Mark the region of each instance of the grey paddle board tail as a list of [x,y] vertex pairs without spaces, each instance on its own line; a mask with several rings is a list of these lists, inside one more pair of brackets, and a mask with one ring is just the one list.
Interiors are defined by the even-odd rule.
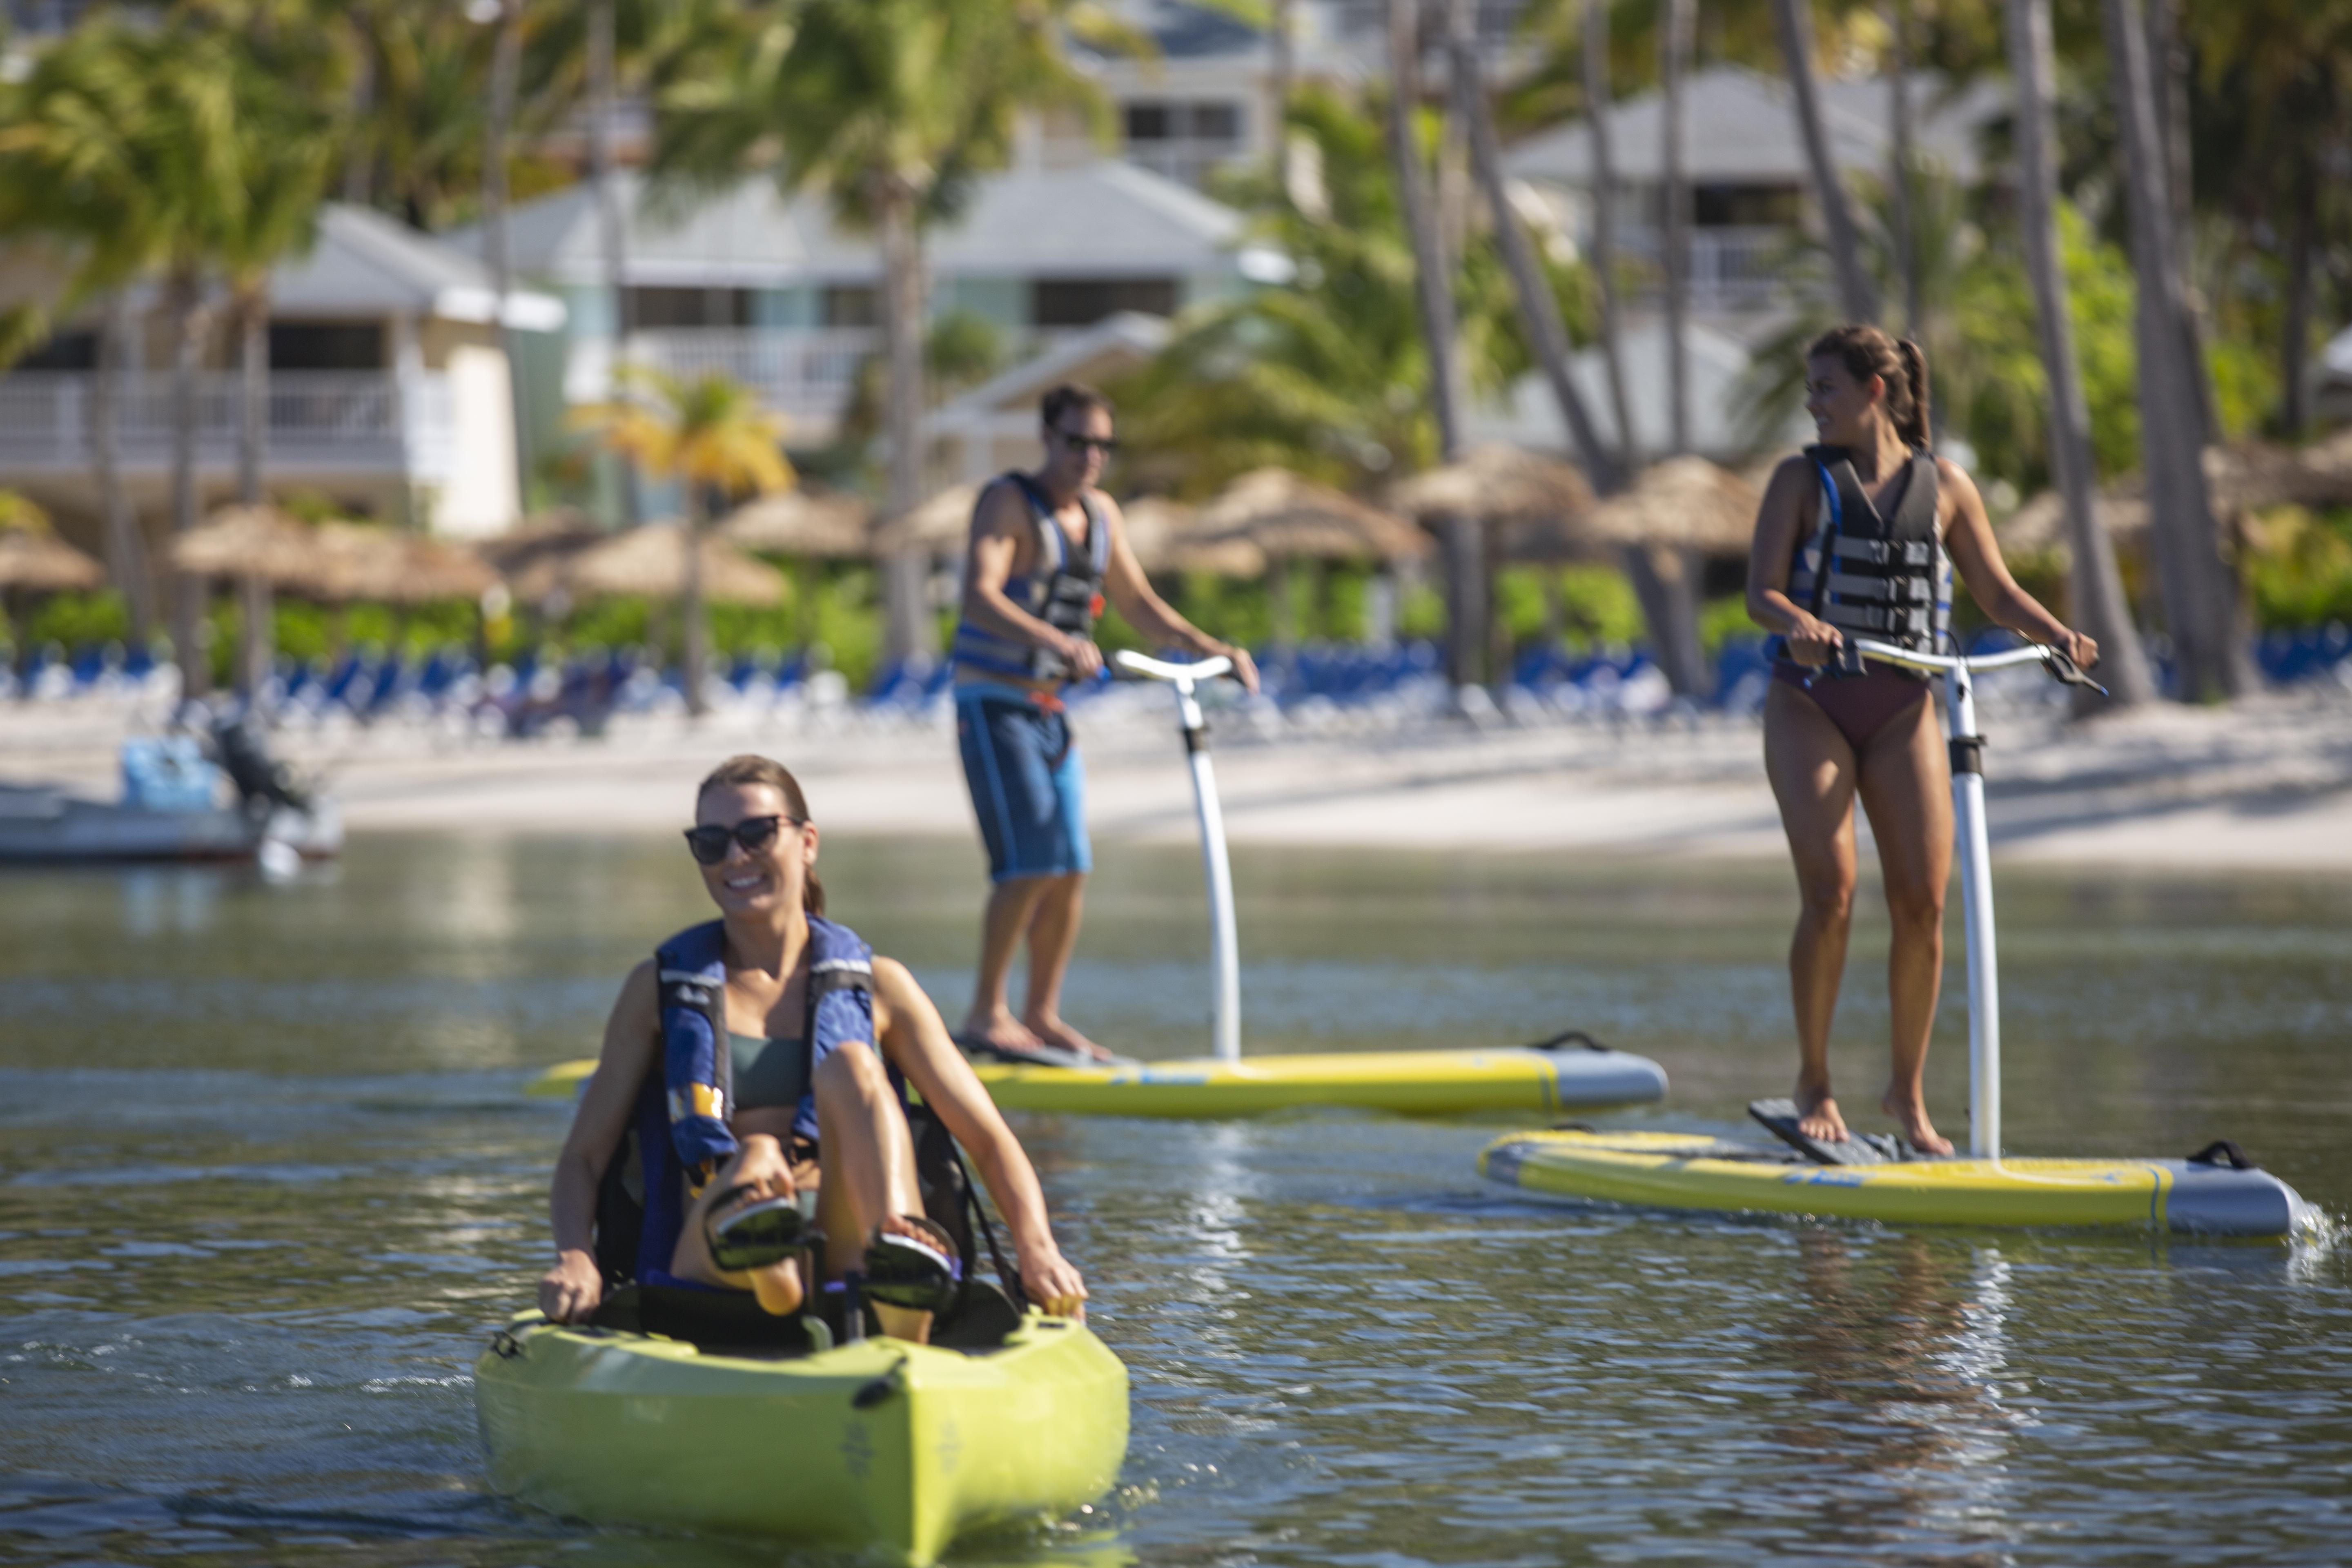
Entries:
[[2162,1162],[2173,1169],[2173,1183],[2166,1200],[2167,1226],[2172,1232],[2210,1236],[2315,1236],[2326,1227],[2325,1215],[2287,1184],[2252,1162],[2232,1142],[2223,1139],[2185,1160]]

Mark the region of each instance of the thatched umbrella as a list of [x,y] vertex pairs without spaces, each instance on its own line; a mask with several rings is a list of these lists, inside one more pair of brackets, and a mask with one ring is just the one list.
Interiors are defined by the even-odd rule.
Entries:
[[264,503],[230,505],[215,510],[204,524],[176,538],[169,548],[173,566],[194,576],[228,576],[237,583],[242,626],[238,660],[238,685],[250,696],[261,688],[274,658],[274,591],[282,590],[313,595],[320,590],[332,565],[314,529],[278,508]]
[[716,531],[720,536],[748,550],[804,558],[864,559],[874,553],[870,536],[873,505],[860,497],[844,493],[815,493],[799,488],[756,499],[730,514]]
[[570,572],[575,559],[612,537],[609,532],[590,523],[582,514],[566,510],[537,517],[499,537],[484,542],[480,550],[491,567],[503,577],[516,600],[559,619],[571,605]]
[[[14,602],[18,596],[95,589],[105,584],[106,573],[101,563],[49,532],[47,516],[28,501],[18,501],[3,514],[9,521],[0,525],[0,632],[8,632],[13,642]],[[28,662],[30,648],[20,642],[16,649],[20,668]]]
[[1213,540],[1201,527],[1199,509],[1166,497],[1146,496],[1123,504],[1122,510],[1127,540],[1145,572],[1202,572],[1216,575],[1245,578],[1262,575],[1268,569],[1265,552],[1249,539],[1232,537]]
[[1277,467],[1247,472],[1232,481],[1199,514],[1196,538],[1206,546],[1244,541],[1259,548],[1266,559],[1276,644],[1286,646],[1296,640],[1288,564],[1295,560],[1373,562],[1387,566],[1424,559],[1433,549],[1430,539],[1407,520]]
[[[2005,554],[2067,551],[2063,497],[2053,489],[2036,494],[1994,527],[1995,539]],[[2149,511],[2145,500],[2123,500],[2104,491],[2094,496],[2094,517],[2111,537],[2122,542],[2143,533],[2148,526]]]
[[1745,555],[1752,539],[1761,493],[1747,479],[1700,457],[1685,456],[1666,459],[1645,469],[1629,489],[1597,503],[1585,521],[1595,538],[1616,545],[1662,545],[1712,555]]
[[[572,596],[637,595],[673,600],[684,594],[687,563],[684,526],[675,521],[644,525],[614,535],[569,559],[564,584]],[[710,601],[771,607],[784,602],[788,589],[782,574],[725,540],[706,534],[699,541],[699,564],[703,595]]]
[[934,555],[961,552],[968,540],[970,525],[982,488],[977,483],[962,483],[940,492],[902,516],[874,530],[873,552],[886,557],[910,548],[920,548]]
[[1425,523],[1447,517],[1473,518],[1487,524],[1499,553],[1518,560],[1563,560],[1591,553],[1594,543],[1580,525],[1596,500],[1582,471],[1571,464],[1497,442],[1474,447],[1463,459],[1412,477],[1391,487],[1386,498],[1391,506]]
[[477,600],[499,580],[498,574],[479,552],[465,545],[394,530],[346,522],[329,522],[318,529],[318,541],[326,566],[313,590],[320,597],[339,602],[363,601],[416,604],[450,599]]

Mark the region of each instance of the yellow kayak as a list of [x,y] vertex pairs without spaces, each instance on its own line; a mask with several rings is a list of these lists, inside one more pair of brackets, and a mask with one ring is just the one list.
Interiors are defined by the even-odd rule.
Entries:
[[761,1535],[914,1565],[931,1563],[956,1536],[981,1526],[1066,1511],[1099,1496],[1112,1485],[1124,1457],[1129,1418],[1126,1368],[1083,1324],[1030,1312],[1000,1345],[978,1354],[876,1338],[790,1359],[701,1353],[692,1344],[655,1335],[555,1326],[530,1310],[517,1315],[476,1363],[477,1405],[495,1489],[562,1515]]
[[[1508,1110],[1540,1114],[1655,1101],[1666,1092],[1664,1070],[1646,1058],[1611,1049],[1497,1047],[1486,1049],[1265,1056],[1240,1059],[1196,1058],[1071,1068],[974,1062],[975,1072],[1000,1108],[1049,1112],[1197,1119],[1240,1117],[1308,1106],[1351,1108],[1425,1117]],[[570,1097],[596,1067],[593,1058],[551,1067],[526,1088],[534,1096]]]
[[1772,1212],[1871,1219],[1890,1223],[1992,1226],[2113,1226],[2242,1236],[2287,1236],[2309,1224],[2313,1213],[2290,1186],[2260,1169],[2198,1159],[1953,1158],[1852,1165],[1820,1165],[1781,1150],[1699,1135],[1654,1131],[1601,1132],[1562,1131],[1507,1135],[1486,1146],[1478,1168],[1488,1180],[1546,1195],[1696,1210]]

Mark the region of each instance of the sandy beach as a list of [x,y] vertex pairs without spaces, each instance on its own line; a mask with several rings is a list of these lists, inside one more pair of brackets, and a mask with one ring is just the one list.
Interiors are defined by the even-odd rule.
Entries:
[[[1234,842],[1449,847],[1493,852],[1579,848],[1638,855],[1777,857],[1784,852],[1776,810],[1760,771],[1760,728],[1752,717],[1494,720],[1483,726],[1404,716],[1225,708],[1214,715],[1215,761]],[[783,708],[727,711],[693,724],[679,715],[618,716],[601,739],[490,740],[430,721],[284,725],[272,744],[299,769],[328,780],[352,831],[655,832],[677,826],[694,780],[721,755],[750,749],[775,754],[802,775],[823,825],[835,833],[967,837],[972,825],[946,717],[879,716],[848,709]],[[2267,694],[2221,710],[2173,706],[2075,723],[2032,686],[2012,685],[1985,697],[1991,828],[1998,855],[2012,860],[2239,869],[2352,869],[2352,693],[2326,688]],[[1089,822],[1097,839],[1188,840],[1194,833],[1190,786],[1163,693],[1124,689],[1085,706],[1076,721],[1088,763]],[[12,704],[0,717],[0,777],[59,782],[111,797],[118,742],[156,721],[134,701]]]

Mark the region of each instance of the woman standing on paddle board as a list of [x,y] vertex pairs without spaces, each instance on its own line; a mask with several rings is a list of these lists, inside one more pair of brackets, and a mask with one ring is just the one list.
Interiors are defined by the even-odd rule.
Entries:
[[1962,469],[1928,451],[1928,374],[1921,349],[1864,324],[1827,331],[1807,350],[1807,401],[1821,443],[1780,465],[1767,488],[1751,548],[1747,602],[1752,619],[1774,634],[1775,663],[1765,707],[1765,762],[1798,871],[1802,904],[1789,960],[1801,1063],[1794,1098],[1803,1132],[1833,1142],[1849,1136],[1832,1089],[1826,1049],[1848,942],[1856,867],[1853,806],[1858,795],[1873,826],[1894,933],[1887,971],[1892,1011],[1892,1074],[1880,1105],[1920,1152],[1948,1155],[1953,1146],[1934,1130],[1924,1101],[1923,1071],[1941,977],[1943,904],[1954,846],[1949,764],[1924,677],[1855,658],[1846,639],[1860,636],[1928,652],[1945,651],[1953,566],[1991,621],[2092,667],[2096,643],[2069,629],[2014,582],[2001,560],[1976,486]]
[[[954,1239],[924,1213],[904,1091],[908,1085],[971,1156],[1012,1234],[1024,1290],[1049,1312],[1082,1316],[1086,1286],[1056,1247],[1034,1167],[949,1036],[933,1005],[900,963],[874,954],[845,927],[829,921],[814,868],[819,837],[796,780],[772,760],[742,755],[722,764],[701,783],[688,844],[720,919],[677,932],[627,976],[556,1169],[551,1207],[559,1259],[540,1282],[539,1304],[551,1321],[585,1321],[616,1274],[646,1283],[750,1290],[770,1314],[799,1313],[813,1285],[800,1275],[802,1194],[813,1188],[827,1289],[855,1271],[887,1334],[920,1341],[960,1286]],[[622,1257],[598,1228],[620,1201],[607,1171],[633,1134],[639,1223]]]

